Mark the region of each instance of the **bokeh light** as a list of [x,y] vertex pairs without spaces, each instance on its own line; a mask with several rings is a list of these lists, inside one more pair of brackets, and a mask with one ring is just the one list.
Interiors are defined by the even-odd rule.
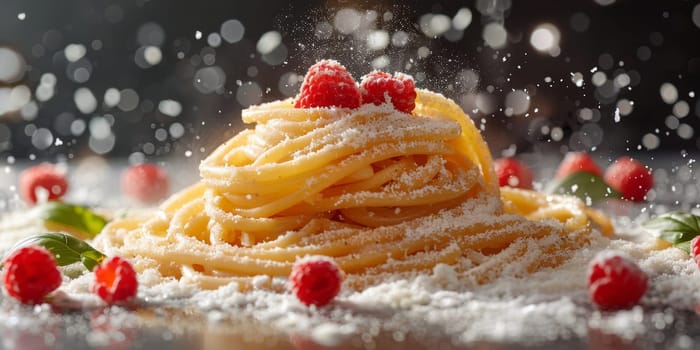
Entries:
[[221,36],[227,43],[231,44],[239,42],[243,37],[245,32],[245,28],[239,20],[231,19],[226,21],[221,24],[220,32]]
[[20,80],[24,76],[26,65],[24,58],[16,51],[7,47],[0,47],[0,82],[7,83],[13,83]]
[[[357,79],[373,69],[412,74],[418,87],[436,90],[457,101],[472,117],[496,154],[548,151],[629,149],[634,150],[698,149],[694,130],[700,126],[700,102],[692,82],[700,75],[700,55],[685,38],[700,27],[700,4],[672,4],[661,10],[647,3],[632,5],[620,1],[592,0],[570,9],[526,7],[511,0],[478,0],[469,4],[415,4],[398,6],[340,2],[334,6],[299,5],[269,16],[258,16],[265,11],[247,12],[249,8],[267,8],[271,5],[230,3],[230,14],[192,22],[183,7],[176,6],[166,17],[146,16],[138,9],[118,3],[95,7],[96,21],[46,26],[27,8],[12,13],[10,25],[30,34],[20,40],[7,39],[0,47],[0,150],[3,156],[72,157],[92,153],[147,158],[174,155],[200,158],[211,150],[213,140],[204,133],[231,133],[241,128],[240,110],[250,105],[297,95],[306,67],[321,58],[337,58]],[[621,19],[613,14],[633,9],[640,19],[630,18],[625,31],[617,31]]]
[[536,50],[549,53],[552,56],[558,56],[560,52],[559,44],[560,40],[560,32],[554,25],[547,23],[540,25],[533,30],[530,36],[530,43]]
[[508,35],[506,29],[501,24],[493,22],[488,24],[484,27],[482,35],[485,43],[492,48],[497,49],[503,48],[506,44]]

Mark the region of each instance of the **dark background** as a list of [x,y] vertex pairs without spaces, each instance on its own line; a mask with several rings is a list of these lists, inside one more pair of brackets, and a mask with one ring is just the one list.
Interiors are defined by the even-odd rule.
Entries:
[[[502,0],[385,2],[377,1],[255,1],[79,0],[45,1],[0,0],[0,46],[12,49],[25,58],[26,71],[17,82],[0,82],[0,99],[22,84],[31,91],[30,106],[0,115],[0,163],[9,159],[68,160],[95,155],[143,160],[162,156],[201,159],[215,146],[241,129],[240,110],[249,104],[293,96],[307,67],[320,58],[338,58],[357,78],[373,69],[371,62],[382,55],[389,59],[384,71],[404,71],[416,77],[417,86],[437,90],[458,101],[481,127],[496,156],[528,152],[559,154],[569,150],[589,150],[601,156],[640,151],[697,153],[700,145],[695,134],[700,126],[700,18],[693,22],[694,8],[700,17],[698,1],[653,1],[611,0],[551,1],[506,1]],[[453,16],[465,7],[473,16],[465,30],[454,29],[431,38],[420,26],[425,14]],[[553,24],[561,35],[557,57],[535,50],[529,41],[532,31],[543,22]],[[207,37],[220,32],[222,23],[235,18],[246,28],[241,41],[210,46]],[[384,50],[367,49],[366,35],[377,28],[392,36],[398,31],[405,31],[408,42],[402,46],[388,45]],[[509,33],[506,45],[497,50],[484,43],[483,28],[490,23],[501,23]],[[111,88],[138,95],[138,104],[131,109],[104,104],[105,91]],[[508,116],[506,96],[514,90],[525,90],[531,99],[526,114]],[[333,25],[343,9],[350,9],[363,18],[359,28],[344,35]],[[75,106],[74,92],[86,86],[98,102],[95,109],[84,114]],[[265,55],[256,49],[259,38],[271,30],[281,34],[281,45]],[[56,76],[53,97],[43,102],[37,99],[37,90],[46,72]],[[143,64],[143,49],[148,46],[158,47],[163,58],[154,65]],[[68,44],[82,44],[86,54],[76,62],[69,62],[64,52]],[[182,111],[173,118],[157,108],[162,100],[176,100]],[[679,97],[670,104],[661,99],[660,88],[665,82],[675,86]],[[633,112],[615,119],[615,110],[619,100],[633,101]],[[608,80],[599,88],[591,80],[595,71],[604,72]],[[615,87],[613,80],[622,73],[631,81],[623,87]],[[82,67],[90,73],[76,81],[75,69]],[[584,85],[576,86],[571,76],[579,72]],[[215,84],[225,74],[225,84]],[[682,113],[686,103],[690,112]]]

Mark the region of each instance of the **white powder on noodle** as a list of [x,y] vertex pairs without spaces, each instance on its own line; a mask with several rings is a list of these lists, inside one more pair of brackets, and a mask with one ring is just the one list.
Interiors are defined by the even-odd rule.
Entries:
[[[623,227],[618,229],[633,231],[624,239],[595,238],[589,246],[576,250],[568,261],[555,268],[541,270],[521,278],[509,277],[509,269],[505,269],[501,277],[486,285],[472,285],[458,279],[451,265],[438,264],[431,274],[385,282],[358,292],[344,290],[332,304],[319,309],[305,307],[289,293],[277,293],[264,289],[241,294],[234,286],[226,286],[214,291],[202,291],[173,279],[162,279],[156,268],[147,268],[140,275],[139,302],[145,305],[159,305],[163,303],[177,307],[194,307],[203,311],[210,323],[224,322],[231,317],[248,316],[283,332],[308,334],[316,343],[330,346],[360,335],[370,338],[379,334],[391,334],[397,340],[410,334],[416,337],[448,339],[455,344],[468,344],[481,341],[516,342],[535,342],[574,337],[585,337],[593,331],[631,339],[645,332],[643,309],[669,305],[680,309],[692,309],[700,299],[700,271],[686,253],[674,248],[655,250],[655,241],[637,227]],[[639,307],[613,313],[600,313],[589,303],[586,276],[589,261],[600,251],[608,249],[621,251],[637,262],[650,276],[650,288]],[[67,279],[57,294],[59,298],[69,298],[89,307],[102,304],[91,291],[92,273],[71,280]],[[7,249],[17,238],[37,228],[28,227],[23,230],[3,231],[0,248]],[[515,273],[525,266],[510,266]],[[530,251],[531,258],[537,259],[537,251]],[[275,279],[272,283],[285,284],[283,279]],[[6,218],[3,222],[5,227],[13,220]]]

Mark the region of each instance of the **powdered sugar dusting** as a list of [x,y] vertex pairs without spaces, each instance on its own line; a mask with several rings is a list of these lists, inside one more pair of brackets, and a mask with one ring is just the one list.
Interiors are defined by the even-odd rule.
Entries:
[[[201,291],[175,279],[163,281],[155,268],[147,268],[140,276],[139,304],[144,306],[167,305],[180,308],[194,307],[205,314],[207,324],[224,324],[233,318],[250,317],[280,332],[305,335],[315,343],[331,346],[360,339],[366,347],[377,337],[389,335],[397,342],[409,336],[431,340],[448,339],[454,344],[471,344],[484,341],[535,343],[559,339],[586,338],[593,329],[631,340],[647,330],[644,309],[667,305],[690,310],[700,299],[700,272],[684,252],[676,249],[653,250],[654,242],[643,234],[638,234],[635,241],[598,237],[587,247],[575,251],[569,260],[559,267],[541,270],[523,277],[504,271],[503,276],[484,286],[466,283],[457,277],[457,267],[438,263],[430,274],[408,276],[376,285],[360,291],[344,289],[335,301],[323,308],[305,307],[291,293],[278,293],[265,288],[242,294],[234,284],[211,291]],[[649,274],[651,289],[644,298],[640,307],[613,313],[600,313],[589,304],[586,287],[587,264],[600,252],[607,249],[614,249],[628,256]],[[100,302],[89,292],[91,273],[64,283],[58,294],[95,308]],[[115,339],[115,334],[91,333],[89,342],[96,347]]]
[[[163,278],[154,264],[143,262],[138,299],[139,308],[175,308],[183,310],[196,310],[191,316],[202,314],[205,328],[224,326],[235,320],[252,319],[279,334],[301,335],[320,345],[357,344],[370,349],[387,336],[396,342],[422,339],[420,345],[428,347],[446,339],[455,346],[486,342],[535,344],[560,339],[596,339],[610,335],[629,341],[649,331],[649,327],[664,329],[675,324],[664,309],[670,306],[678,310],[692,310],[700,300],[700,271],[685,252],[675,248],[659,249],[657,242],[628,220],[618,220],[619,239],[594,236],[588,246],[575,250],[568,261],[555,268],[543,269],[524,276],[520,272],[530,259],[537,259],[540,254],[533,243],[524,243],[529,249],[523,260],[502,271],[500,277],[485,285],[474,284],[459,277],[460,265],[437,264],[429,274],[404,274],[360,291],[344,288],[334,302],[323,308],[305,307],[290,292],[280,293],[265,287],[271,284],[286,285],[286,280],[263,277],[255,284],[261,287],[247,293],[239,292],[236,285],[225,286],[214,291],[202,291],[182,281]],[[599,312],[589,302],[586,285],[589,263],[600,251],[615,250],[635,261],[649,276],[649,290],[637,308],[617,312]],[[142,322],[136,315],[118,307],[96,314],[87,330],[89,345],[100,346],[122,340],[128,332]],[[83,274],[76,278],[66,280],[54,298],[59,305],[77,305],[81,308],[98,309],[103,304],[90,290],[93,274]],[[473,213],[471,219],[459,223],[448,215],[439,220],[426,219],[421,225],[412,229],[410,235],[423,236],[429,226],[441,225],[446,229],[486,220],[482,214],[492,212],[498,201],[483,198],[463,205],[460,211]],[[28,234],[27,224],[16,218],[3,220],[2,247],[9,247],[6,241]],[[58,322],[49,307],[40,307],[36,309],[42,328]],[[485,257],[473,251],[463,263],[483,263]],[[32,327],[36,324],[16,317],[12,327]],[[16,306],[4,307],[3,314],[17,314]],[[2,305],[17,305],[5,297]],[[692,339],[684,338],[677,341],[692,344]],[[13,225],[26,230],[8,230]],[[105,327],[91,330],[97,324]],[[125,323],[116,328],[115,322]]]

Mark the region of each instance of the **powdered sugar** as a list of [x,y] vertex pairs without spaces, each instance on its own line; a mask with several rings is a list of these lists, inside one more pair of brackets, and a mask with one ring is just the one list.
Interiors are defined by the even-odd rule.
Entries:
[[[585,275],[588,261],[601,249],[612,246],[632,256],[641,251],[638,244],[602,238],[590,248],[578,251],[569,262],[555,269],[541,271],[524,278],[512,278],[505,276],[488,285],[464,288],[455,277],[452,267],[438,264],[431,275],[422,275],[385,283],[357,292],[345,292],[330,306],[320,309],[306,309],[290,295],[258,291],[242,294],[230,289],[196,293],[190,301],[217,308],[216,321],[221,321],[227,315],[243,313],[272,324],[287,333],[304,332],[321,344],[335,344],[352,335],[404,334],[425,332],[427,337],[444,337],[463,344],[479,341],[520,342],[534,342],[573,337],[585,337],[589,327],[599,328],[607,332],[630,338],[644,331],[640,308],[610,314],[593,311],[587,300]],[[685,270],[685,260],[681,255],[662,251],[647,252],[637,261],[652,274],[652,285],[659,286],[642,302],[645,306],[670,302],[662,295],[670,288],[679,287],[686,293],[678,307],[689,308],[699,295],[692,291],[700,280],[697,272],[689,269],[682,274],[669,275],[653,269],[661,259],[681,270]]]
[[[589,246],[576,250],[567,262],[556,268],[541,270],[523,277],[506,270],[501,277],[485,285],[475,285],[459,279],[454,266],[438,264],[430,274],[405,276],[359,291],[344,289],[336,300],[325,308],[305,307],[292,294],[261,289],[242,294],[233,284],[214,291],[202,291],[174,279],[162,279],[156,268],[147,266],[139,277],[141,284],[138,301],[141,307],[158,308],[160,304],[178,308],[196,308],[206,315],[206,322],[213,324],[229,322],[232,318],[249,317],[280,332],[305,335],[317,343],[329,346],[361,340],[363,345],[370,347],[378,337],[389,337],[395,341],[403,341],[409,336],[429,343],[445,338],[454,344],[469,344],[481,341],[533,343],[562,339],[591,337],[591,332],[603,332],[630,340],[646,332],[651,320],[658,325],[669,324],[662,313],[647,313],[643,309],[670,306],[679,309],[691,309],[700,298],[700,274],[694,262],[683,252],[674,248],[658,250],[654,239],[633,227],[627,227],[627,239],[610,239],[598,236]],[[599,252],[608,249],[618,250],[634,260],[650,275],[650,289],[639,308],[612,313],[600,313],[591,306],[586,292],[586,275],[589,261]],[[90,292],[93,276],[88,273],[63,283],[57,295],[57,303],[78,302],[81,307],[96,308],[102,303]],[[120,338],[115,332],[90,332],[89,342],[95,346]],[[269,283],[286,284],[283,279],[260,281],[261,286]],[[127,322],[132,315],[117,312],[109,317],[122,317]],[[489,207],[489,203],[473,203],[480,208]],[[47,308],[39,314],[53,312]]]

